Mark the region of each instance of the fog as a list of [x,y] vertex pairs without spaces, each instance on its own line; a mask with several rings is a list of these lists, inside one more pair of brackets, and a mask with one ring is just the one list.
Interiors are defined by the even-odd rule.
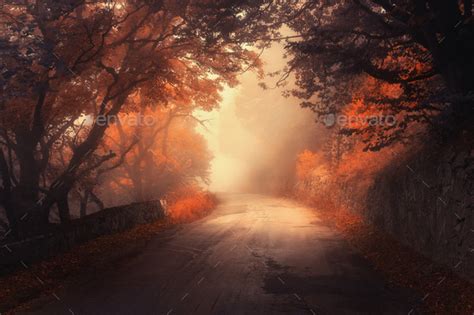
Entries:
[[[202,134],[206,137],[214,157],[212,162],[210,191],[277,193],[284,192],[291,183],[297,154],[305,148],[312,149],[319,147],[323,138],[324,130],[314,123],[314,115],[310,110],[301,108],[297,99],[283,96],[282,92],[292,86],[293,78],[288,78],[286,87],[274,87],[278,77],[271,77],[267,75],[263,79],[259,79],[256,73],[249,71],[241,75],[240,80],[241,84],[234,88],[226,88],[222,94],[223,99],[219,109],[209,113],[197,113],[202,118],[208,119],[207,130],[201,129]],[[286,61],[283,56],[284,51],[281,44],[276,44],[264,52],[261,57],[264,63],[264,70],[266,74],[282,69]],[[269,88],[265,90],[257,84],[264,81]]]

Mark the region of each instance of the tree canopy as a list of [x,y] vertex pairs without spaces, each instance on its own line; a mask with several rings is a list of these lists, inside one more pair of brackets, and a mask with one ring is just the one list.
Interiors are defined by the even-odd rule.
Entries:
[[321,1],[314,3],[297,18],[289,22],[290,28],[300,36],[287,42],[290,59],[284,78],[290,71],[295,73],[298,87],[292,91],[293,95],[302,99],[302,105],[313,109],[319,117],[341,113],[351,103],[362,101],[363,106],[358,106],[358,113],[392,115],[397,116],[397,123],[390,126],[367,126],[358,128],[347,126],[341,130],[346,134],[364,134],[371,137],[367,142],[367,149],[378,150],[397,141],[408,141],[410,137],[410,127],[411,123],[433,124],[446,119],[446,113],[454,113],[457,120],[472,116],[472,99],[474,67],[473,59],[474,37],[471,0],[462,2],[437,0],[426,1],[404,0],[397,1],[373,0],[351,0],[347,1]]
[[[6,210],[11,229],[16,233],[44,226],[47,222],[51,206],[57,205],[64,220],[68,221],[68,195],[77,180],[120,155],[114,152],[103,154],[96,149],[101,145],[110,122],[121,113],[137,112],[141,106],[171,106],[188,107],[187,113],[196,108],[209,110],[218,105],[220,91],[224,85],[236,85],[238,74],[255,66],[257,55],[251,50],[258,39],[262,40],[275,33],[275,17],[280,6],[270,1],[155,1],[135,0],[113,1],[42,1],[4,4],[0,14],[2,59],[0,86],[2,90],[0,123],[0,169],[2,181],[0,202]],[[63,155],[63,165],[56,163],[52,156],[59,150],[70,153]],[[27,224],[28,228],[21,229],[21,224]]]

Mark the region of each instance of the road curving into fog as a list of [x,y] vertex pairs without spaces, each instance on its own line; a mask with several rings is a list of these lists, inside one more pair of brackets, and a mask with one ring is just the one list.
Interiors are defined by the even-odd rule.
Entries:
[[221,204],[212,214],[201,220],[164,232],[149,243],[142,253],[116,266],[111,266],[106,273],[93,275],[90,280],[57,293],[61,300],[53,299],[37,303],[28,314],[71,314],[70,310],[76,314],[284,314],[407,314],[412,306],[413,296],[408,291],[391,287],[349,246],[339,234],[323,224],[315,212],[293,201],[260,195],[222,194]]

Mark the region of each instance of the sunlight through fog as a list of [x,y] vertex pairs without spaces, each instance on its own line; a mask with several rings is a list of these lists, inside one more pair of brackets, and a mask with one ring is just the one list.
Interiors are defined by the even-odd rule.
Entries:
[[[296,153],[303,149],[316,145],[322,131],[314,122],[313,114],[307,110],[300,107],[297,99],[283,97],[282,92],[292,86],[293,81],[291,77],[287,80],[288,86],[275,88],[275,83],[278,77],[266,77],[260,81],[255,72],[247,72],[240,77],[241,84],[234,88],[227,87],[222,93],[222,101],[219,109],[208,112],[199,111],[195,114],[201,119],[207,120],[207,130],[200,126],[199,131],[207,139],[210,150],[214,156],[211,169],[211,178],[210,190],[215,191],[231,191],[276,192],[284,190],[289,178],[288,174],[293,172]],[[282,56],[283,49],[281,45],[276,44],[262,54],[265,74],[280,70],[284,67],[285,60]],[[265,90],[257,84],[263,80],[270,89]],[[299,137],[295,139],[292,135],[299,133]]]

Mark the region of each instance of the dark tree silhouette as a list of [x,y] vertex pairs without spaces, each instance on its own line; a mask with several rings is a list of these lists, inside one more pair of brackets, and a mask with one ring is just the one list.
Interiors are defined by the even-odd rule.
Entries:
[[467,0],[460,4],[456,1],[374,0],[355,0],[351,1],[322,1],[289,23],[290,27],[302,37],[288,42],[288,47],[291,57],[285,77],[292,71],[296,74],[298,88],[292,91],[294,95],[304,100],[302,105],[312,108],[320,117],[339,113],[343,107],[352,101],[357,91],[369,77],[380,87],[401,88],[401,93],[389,96],[371,91],[370,96],[363,100],[381,113],[398,115],[398,124],[377,128],[372,126],[363,129],[343,128],[342,132],[347,134],[364,133],[373,135],[366,148],[377,150],[396,141],[408,140],[406,131],[411,122],[436,123],[438,119],[445,121],[446,113],[451,113],[449,124],[455,124],[452,119],[464,121],[473,114],[474,50],[474,37],[471,1]]
[[[14,2],[2,5],[0,16],[2,58],[0,87],[2,91],[0,122],[0,170],[1,174],[0,203],[6,211],[10,228],[16,235],[34,233],[47,227],[50,208],[57,204],[63,221],[68,222],[68,195],[77,180],[82,176],[117,156],[116,154],[96,155],[97,151],[109,124],[97,124],[97,116],[106,120],[130,109],[130,96],[140,94],[152,105],[163,105],[187,90],[190,83],[195,86],[214,84],[219,90],[225,84],[237,84],[236,76],[254,65],[256,54],[249,49],[257,39],[268,38],[279,27],[274,21],[280,5],[267,1],[238,2],[230,1],[100,1],[59,1],[38,1],[22,5]],[[58,143],[65,135],[73,146],[64,166],[51,172],[51,155],[58,153]],[[81,131],[74,132],[85,116],[88,122]],[[174,93],[169,93],[169,86],[174,86]]]

